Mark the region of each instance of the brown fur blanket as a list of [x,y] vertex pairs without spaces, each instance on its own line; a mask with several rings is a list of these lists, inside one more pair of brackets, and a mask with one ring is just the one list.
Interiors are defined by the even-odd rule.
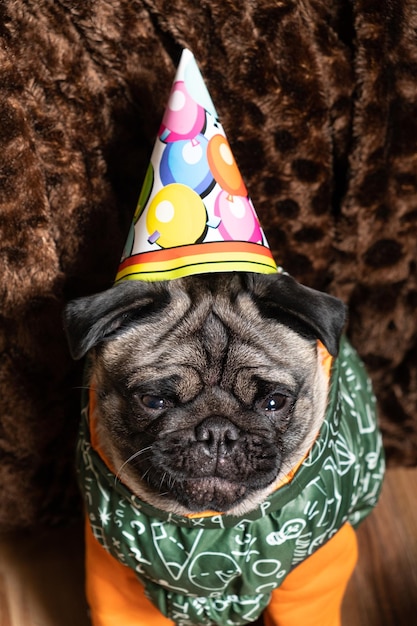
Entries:
[[3,0],[0,5],[0,373],[0,530],[62,520],[76,515],[78,506],[72,460],[79,409],[80,366],[71,362],[62,330],[61,311],[67,299],[107,288],[112,282],[182,46],[188,46],[197,58],[277,261],[299,281],[342,297],[351,310],[348,332],[373,377],[378,398],[387,454],[391,463],[414,464],[417,460],[417,39],[417,9],[414,0],[204,0]]

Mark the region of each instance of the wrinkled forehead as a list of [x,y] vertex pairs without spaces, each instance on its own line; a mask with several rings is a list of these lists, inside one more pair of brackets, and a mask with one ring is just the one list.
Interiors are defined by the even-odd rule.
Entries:
[[253,386],[255,380],[277,381],[291,389],[295,389],[315,365],[315,347],[290,328],[271,319],[264,319],[249,298],[242,297],[232,305],[225,299],[206,299],[190,305],[188,309],[171,318],[167,316],[131,328],[116,340],[108,345],[103,352],[105,366],[113,376],[126,378],[127,384],[133,386],[145,381],[164,379],[175,377],[184,394],[190,389],[190,393],[203,386],[218,386],[226,388]]

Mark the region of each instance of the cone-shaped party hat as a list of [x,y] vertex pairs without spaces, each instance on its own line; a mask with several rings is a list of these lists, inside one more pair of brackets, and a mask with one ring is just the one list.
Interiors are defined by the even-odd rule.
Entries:
[[116,282],[129,279],[154,281],[177,278],[194,274],[231,271],[245,271],[261,273],[275,273],[277,268],[237,165],[209,94],[192,53],[184,48],[169,99],[142,188],[134,218],[116,278]]

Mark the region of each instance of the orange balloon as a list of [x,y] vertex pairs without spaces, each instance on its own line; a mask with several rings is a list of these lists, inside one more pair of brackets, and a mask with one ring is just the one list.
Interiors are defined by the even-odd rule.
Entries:
[[217,134],[210,139],[207,150],[207,154],[209,166],[214,178],[221,188],[229,194],[233,196],[247,196],[247,190],[227,140],[223,135]]

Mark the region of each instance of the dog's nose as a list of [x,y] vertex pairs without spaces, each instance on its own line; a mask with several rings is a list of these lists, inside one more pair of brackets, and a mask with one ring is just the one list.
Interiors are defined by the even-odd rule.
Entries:
[[196,440],[204,444],[203,448],[205,453],[211,456],[216,455],[223,456],[229,453],[233,448],[236,442],[239,438],[239,429],[231,422],[227,419],[220,417],[209,417],[202,421],[195,429]]

